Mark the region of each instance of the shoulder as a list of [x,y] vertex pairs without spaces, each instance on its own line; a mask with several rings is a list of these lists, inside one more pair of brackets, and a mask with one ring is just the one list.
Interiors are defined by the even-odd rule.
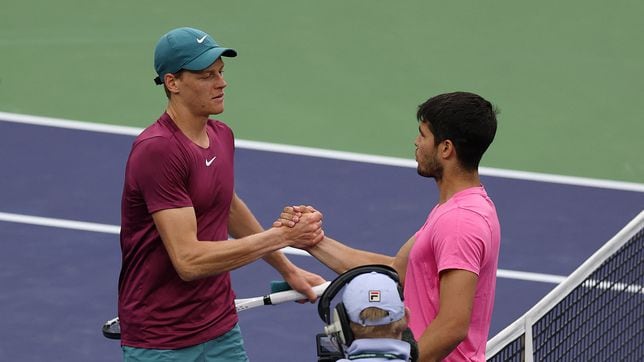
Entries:
[[471,208],[466,205],[453,205],[453,206],[445,210],[439,215],[437,217],[434,224],[435,229],[440,233],[444,232],[450,234],[467,234],[475,231],[477,232],[483,229],[488,229],[488,222],[486,216],[479,210]]
[[209,119],[207,124],[208,132],[210,139],[220,146],[225,150],[231,150],[231,151],[235,149],[235,143],[234,134],[232,130],[228,125],[221,121]]
[[161,156],[168,153],[168,150],[172,149],[172,145],[173,143],[170,138],[162,135],[146,134],[143,133],[134,141],[132,151],[133,154],[139,154],[144,153],[156,156]]
[[145,143],[148,147],[169,145],[171,141],[175,138],[175,133],[177,130],[169,124],[164,118],[165,114],[161,118],[143,130],[136,138],[133,144],[133,148]]
[[211,119],[209,119],[207,123],[207,127],[217,132],[217,134],[227,134],[232,136],[233,132],[231,128],[225,123],[219,120]]
[[454,196],[450,203],[452,207],[445,213],[452,217],[467,219],[479,219],[486,220],[491,217],[496,217],[496,209],[494,204],[487,194],[484,188],[482,187],[476,187],[465,190]]
[[481,237],[489,235],[491,228],[489,224],[488,219],[480,210],[456,202],[443,205],[444,208],[436,216],[432,224],[432,233],[440,240],[468,238],[475,236]]
[[172,135],[164,134],[160,134],[152,132],[146,133],[145,131],[134,141],[130,155],[130,162],[141,165],[146,164],[149,166],[166,166],[170,164],[176,165],[181,164],[188,158],[185,154],[184,146]]

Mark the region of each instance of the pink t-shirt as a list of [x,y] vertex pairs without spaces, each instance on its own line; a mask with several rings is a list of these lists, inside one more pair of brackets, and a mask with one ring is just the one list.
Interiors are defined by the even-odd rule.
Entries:
[[183,281],[176,272],[152,219],[152,214],[160,210],[193,206],[197,220],[197,236],[199,240],[215,241],[228,239],[228,217],[233,194],[234,174],[233,170],[234,140],[231,129],[222,122],[208,119],[206,129],[210,144],[207,148],[200,147],[188,139],[177,127],[167,113],[140,134],[134,142],[126,167],[122,204],[121,236],[122,264],[119,282],[119,315],[121,322],[121,345],[143,348],[177,349],[202,343],[222,335],[231,330],[238,321],[229,272],[189,282]]
[[474,298],[470,325],[467,336],[444,361],[485,361],[485,350],[493,308],[500,241],[500,227],[494,204],[482,186],[466,189],[453,195],[446,203],[435,206],[424,225],[415,235],[415,241],[409,255],[404,288],[405,303],[411,310],[410,325],[415,337],[419,338],[438,313],[440,304],[439,273],[444,270],[455,269],[467,270],[479,276]]

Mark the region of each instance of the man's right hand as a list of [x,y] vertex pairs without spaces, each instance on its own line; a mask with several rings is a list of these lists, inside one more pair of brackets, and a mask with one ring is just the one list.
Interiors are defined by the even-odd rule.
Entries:
[[280,219],[273,224],[274,227],[284,227],[285,238],[289,241],[289,245],[296,248],[306,249],[314,246],[324,238],[324,233],[322,229],[322,221],[323,215],[311,207],[297,206],[295,207],[286,207],[280,216]]
[[311,206],[300,205],[298,206],[289,206],[285,207],[277,220],[273,223],[272,227],[277,227],[284,226],[291,227],[295,226],[304,213],[312,213],[319,212]]

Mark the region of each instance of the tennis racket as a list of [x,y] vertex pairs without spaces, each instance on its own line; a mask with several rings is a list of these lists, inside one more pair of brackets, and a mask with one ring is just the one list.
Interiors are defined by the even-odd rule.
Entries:
[[[285,290],[287,291],[276,292],[261,296],[235,300],[235,304],[237,312],[243,311],[261,306],[270,305],[274,305],[292,301],[307,299],[305,295],[293,290]],[[106,321],[102,327],[102,332],[105,337],[111,339],[120,339],[120,328],[119,317],[114,318]],[[316,295],[319,296],[324,292],[330,283],[330,281],[328,281],[312,288]]]

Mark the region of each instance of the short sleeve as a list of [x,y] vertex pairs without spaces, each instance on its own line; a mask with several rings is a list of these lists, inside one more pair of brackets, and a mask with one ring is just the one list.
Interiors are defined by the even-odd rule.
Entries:
[[136,183],[142,195],[150,214],[165,209],[193,206],[189,196],[187,188],[189,175],[186,166],[187,162],[176,145],[172,145],[170,140],[163,137],[153,137],[143,141],[134,148],[132,152],[130,168]]
[[450,269],[460,269],[469,271],[479,275],[485,256],[487,241],[490,237],[489,229],[483,218],[475,212],[469,210],[457,208],[443,215],[439,221],[435,226],[435,252],[436,262],[439,272]]

